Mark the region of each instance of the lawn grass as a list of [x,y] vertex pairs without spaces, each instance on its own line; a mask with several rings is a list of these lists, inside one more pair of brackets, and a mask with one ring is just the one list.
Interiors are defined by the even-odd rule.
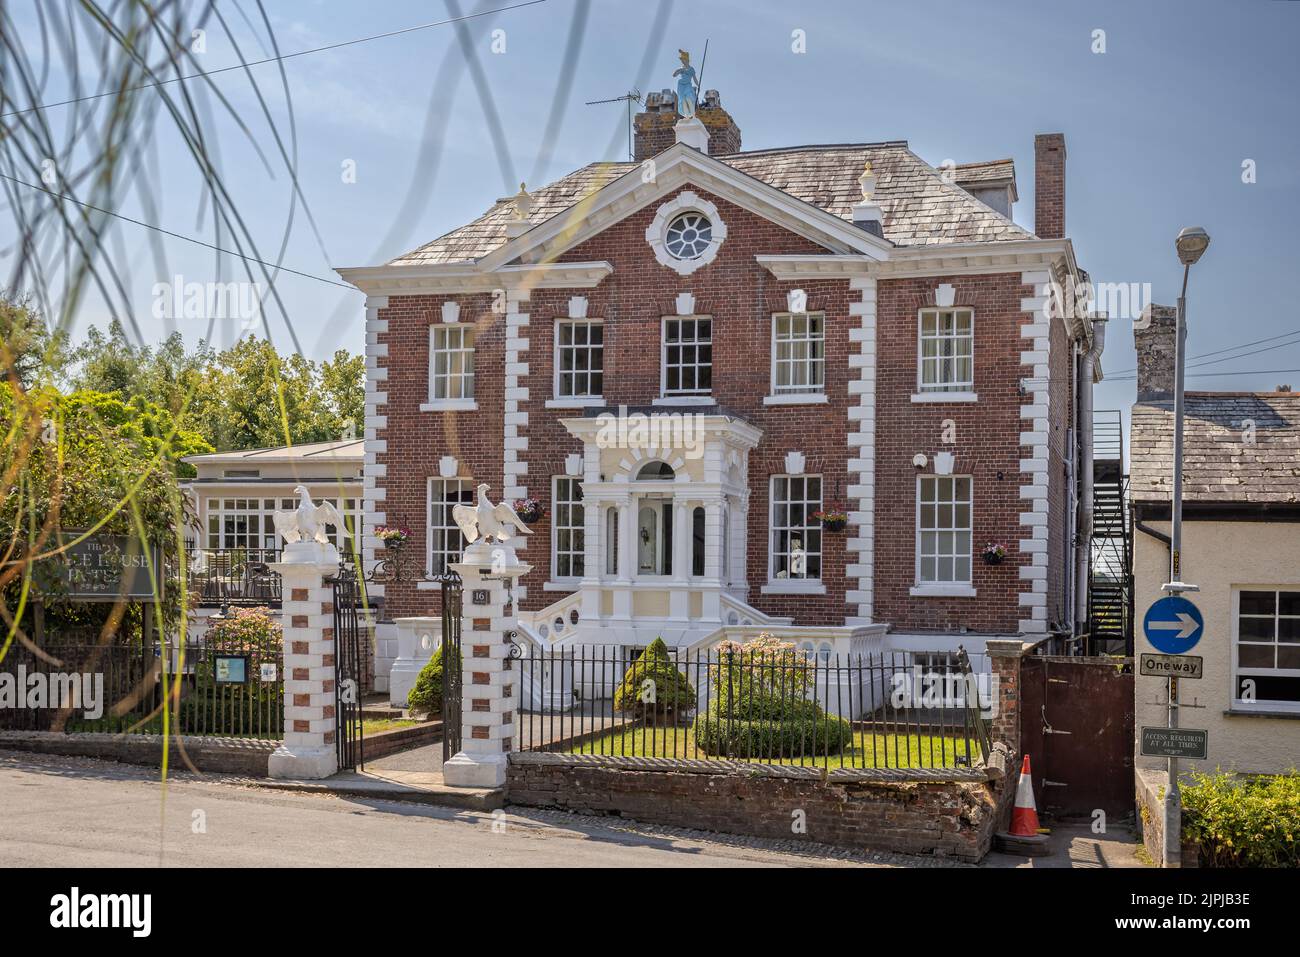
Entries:
[[362,719],[362,735],[371,735],[393,730],[410,727],[424,723],[414,719],[402,719],[387,718],[383,719]]
[[[982,760],[978,744],[961,737],[915,733],[910,734],[876,733],[861,730],[855,732],[850,747],[839,755],[740,759],[751,763],[826,767],[830,769],[969,767],[969,759]],[[709,760],[715,757],[697,749],[693,731],[689,725],[623,728],[589,740],[569,749],[568,753]]]

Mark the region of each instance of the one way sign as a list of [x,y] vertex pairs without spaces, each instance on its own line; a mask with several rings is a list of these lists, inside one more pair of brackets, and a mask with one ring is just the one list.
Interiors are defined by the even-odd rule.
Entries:
[[1168,596],[1155,601],[1147,611],[1143,624],[1145,634],[1150,644],[1162,653],[1178,655],[1184,654],[1198,643],[1203,633],[1203,617],[1198,608],[1189,600],[1181,596]]

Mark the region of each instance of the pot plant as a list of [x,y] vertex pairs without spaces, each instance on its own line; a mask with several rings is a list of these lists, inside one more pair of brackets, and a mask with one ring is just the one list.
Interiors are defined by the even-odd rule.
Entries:
[[986,545],[982,552],[982,556],[986,564],[991,565],[998,565],[1004,560],[1008,553],[1006,546],[1000,543],[995,543],[991,542]]
[[540,500],[533,498],[524,498],[513,501],[513,508],[521,520],[530,525],[540,520],[545,514],[544,504]]
[[825,530],[833,532],[843,531],[847,525],[848,518],[846,513],[836,508],[820,510],[814,513],[812,517],[815,521],[820,521]]

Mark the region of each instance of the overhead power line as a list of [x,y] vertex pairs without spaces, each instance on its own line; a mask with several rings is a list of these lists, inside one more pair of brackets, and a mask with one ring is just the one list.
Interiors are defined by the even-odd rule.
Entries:
[[234,251],[139,220],[76,199],[68,195],[26,182],[1,172],[0,177],[28,188],[46,193],[58,199],[65,200],[83,208],[104,214],[147,229],[228,255],[246,262],[261,265],[277,271],[285,272],[305,278],[351,290],[356,290],[352,285],[297,270],[253,257]]
[[164,80],[106,91],[2,113],[0,118],[20,115],[139,90],[147,89],[198,78],[210,77],[223,73],[333,50],[375,40],[392,37],[440,26],[492,15],[546,2],[546,0],[525,0],[508,6],[459,16],[370,36],[352,39],[305,50],[279,55],[208,71],[201,71]]

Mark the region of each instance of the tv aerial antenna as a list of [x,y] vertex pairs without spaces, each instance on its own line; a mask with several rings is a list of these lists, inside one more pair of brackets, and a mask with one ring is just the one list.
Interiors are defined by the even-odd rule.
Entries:
[[628,154],[629,161],[634,159],[633,140],[633,104],[641,104],[641,93],[635,86],[632,90],[620,96],[592,101],[587,101],[585,105],[597,105],[620,102],[626,102],[627,118]]

